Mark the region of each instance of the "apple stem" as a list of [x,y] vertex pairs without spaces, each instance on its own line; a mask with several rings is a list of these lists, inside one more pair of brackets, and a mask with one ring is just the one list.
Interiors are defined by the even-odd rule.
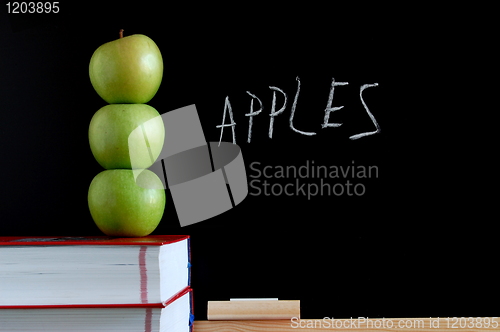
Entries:
[[120,29],[119,34],[119,38],[123,38],[123,33],[124,29]]

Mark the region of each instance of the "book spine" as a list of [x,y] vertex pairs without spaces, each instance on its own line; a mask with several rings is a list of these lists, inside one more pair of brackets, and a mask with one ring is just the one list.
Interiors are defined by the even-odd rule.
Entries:
[[190,237],[187,238],[188,254],[188,285],[191,285],[191,244],[190,240],[191,241]]

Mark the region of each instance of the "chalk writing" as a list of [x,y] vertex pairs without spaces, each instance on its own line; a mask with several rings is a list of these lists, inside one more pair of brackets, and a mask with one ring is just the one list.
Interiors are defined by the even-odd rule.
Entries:
[[375,83],[373,84],[366,84],[362,86],[361,85],[360,94],[360,98],[363,105],[369,116],[376,128],[376,130],[371,132],[368,132],[350,136],[349,138],[352,140],[358,139],[362,137],[375,134],[380,132],[380,127],[377,122],[375,118],[366,105],[362,97],[362,93],[366,88],[371,87],[375,87],[379,84]]
[[[247,116],[249,116],[249,122],[248,137],[247,142],[250,143],[251,141],[251,135],[252,131],[253,119],[254,116],[259,114],[263,110],[263,106],[262,103],[259,98],[247,91],[247,95],[248,93],[252,98],[250,106],[250,113],[244,114]],[[260,109],[258,111],[254,112],[253,109],[253,99],[257,99],[260,105]]]
[[293,120],[295,113],[295,111],[299,94],[300,92],[300,81],[299,77],[296,78],[297,82],[297,89],[293,104],[291,110],[290,121],[289,119],[291,129],[296,132],[304,135],[311,136],[317,134],[314,132],[307,132],[301,131],[296,129],[293,124]]
[[[235,128],[236,124],[234,121],[232,111],[231,105],[229,101],[229,97],[227,96],[225,100],[224,110],[222,122],[222,125],[215,126],[218,128],[221,128],[221,133],[219,143],[219,147],[221,142],[223,133],[224,127],[231,126],[232,128],[233,144],[236,144]],[[225,124],[225,120],[226,110],[230,111],[229,112],[230,119],[231,123],[229,124]]]
[[[269,114],[270,119],[268,135],[271,140],[273,137],[273,130],[275,117],[283,113],[286,108],[288,98],[286,93],[278,87],[272,86],[268,86],[273,92],[271,110]],[[348,82],[337,82],[332,78],[330,89],[327,101],[327,105],[324,111],[324,117],[321,126],[323,129],[331,127],[335,128],[340,127],[343,123],[329,123],[330,113],[341,110],[345,106],[333,106],[334,91],[336,86],[341,86],[348,85]],[[349,137],[350,140],[356,140],[368,136],[380,133],[381,129],[373,114],[369,109],[363,98],[363,91],[368,88],[377,87],[379,83],[365,84],[360,87],[359,97],[365,110],[375,127],[374,131],[357,134]],[[222,121],[221,125],[215,126],[221,130],[219,146],[222,139],[224,127],[232,127],[232,140],[235,145],[236,141],[235,131],[236,123],[234,122],[232,108],[229,100],[229,96],[226,96]],[[249,119],[247,142],[250,143],[252,134],[253,118],[262,112],[264,108],[260,99],[255,95],[246,90],[246,93],[252,98],[250,101],[250,112],[245,114]],[[293,122],[297,106],[297,103],[300,91],[300,79],[296,76],[297,84],[297,89],[291,109],[289,120],[290,129],[297,133],[308,136],[312,136],[316,134],[315,132],[306,132],[296,129]],[[277,99],[276,92],[280,92],[284,98],[282,107],[276,112],[276,101]],[[254,98],[260,103],[260,109],[254,112]],[[226,125],[225,121],[227,112],[229,111],[230,123]]]
[[343,106],[336,107],[332,107],[333,98],[334,94],[334,90],[335,86],[347,85],[349,83],[347,82],[335,82],[335,79],[332,79],[332,82],[328,100],[327,106],[325,110],[325,114],[324,121],[322,128],[331,127],[337,127],[341,126],[341,123],[329,123],[329,117],[331,112],[339,110],[343,108]]
[[[272,138],[273,129],[274,119],[275,116],[282,113],[285,110],[287,102],[287,97],[285,93],[280,89],[276,87],[270,86],[269,89],[274,90],[273,94],[272,105],[270,116],[269,138]],[[276,92],[274,91],[278,91],[281,92],[284,96],[284,103],[282,107],[279,111],[275,112],[276,96]]]

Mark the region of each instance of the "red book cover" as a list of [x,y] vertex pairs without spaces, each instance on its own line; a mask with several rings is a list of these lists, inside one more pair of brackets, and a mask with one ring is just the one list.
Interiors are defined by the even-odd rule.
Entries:
[[0,246],[9,245],[91,245],[145,245],[158,246],[183,240],[190,237],[187,235],[150,235],[150,236],[134,238],[121,238],[105,236],[66,237],[52,237],[48,236],[36,237],[0,237]]
[[161,308],[165,307],[169,305],[179,298],[187,294],[187,293],[191,293],[191,298],[192,296],[192,288],[189,286],[184,289],[163,303],[145,303],[123,304],[82,304],[60,305],[10,305],[0,306],[0,310],[3,309],[51,309],[74,308],[134,308],[138,307],[147,308]]
[[101,328],[117,328],[118,324],[124,328],[131,328],[123,323],[123,317],[131,318],[134,325],[139,325],[140,331],[149,332],[160,330],[185,331],[193,331],[194,322],[193,295],[191,287],[187,287],[164,303],[130,304],[84,305],[6,306],[0,306],[0,321],[4,324],[0,325],[0,331],[8,331],[20,329],[28,331],[35,331],[48,330],[52,327],[59,331],[62,327],[68,330],[78,330],[92,326]]
[[137,304],[155,307],[160,306],[185,287],[189,287],[191,280],[191,266],[190,237],[186,235],[155,235],[137,238],[121,238],[104,236],[62,237],[0,237],[0,308],[27,306],[50,306],[61,307],[74,305],[83,307],[96,306],[133,306]]

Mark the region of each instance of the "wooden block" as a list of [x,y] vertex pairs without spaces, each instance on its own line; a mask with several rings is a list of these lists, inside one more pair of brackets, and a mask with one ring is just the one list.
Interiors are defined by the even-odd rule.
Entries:
[[235,300],[233,301],[209,301],[207,316],[208,320],[279,320],[281,319],[290,321],[289,320],[294,317],[300,318],[300,300]]
[[481,332],[500,331],[500,318],[492,317],[484,317],[472,318],[464,317],[460,318],[455,317],[451,318],[391,318],[369,319],[300,319],[278,320],[252,320],[218,321],[194,321],[194,332],[261,332],[265,331],[282,332],[300,331],[301,330],[311,332],[326,332],[330,331],[345,332],[353,331],[372,332],[449,332],[457,331],[460,332]]

